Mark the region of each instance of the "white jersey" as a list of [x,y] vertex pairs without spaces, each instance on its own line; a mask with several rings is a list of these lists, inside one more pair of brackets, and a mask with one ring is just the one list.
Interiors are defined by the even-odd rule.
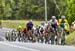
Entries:
[[40,29],[43,28],[43,29],[46,28],[42,25],[41,24]]
[[44,28],[44,29],[47,28],[48,24],[49,23],[45,23]]
[[33,26],[33,29],[36,30],[36,27]]
[[41,34],[41,30],[45,30],[43,29],[45,28],[42,24],[39,29],[39,33]]
[[52,20],[52,18],[49,22],[50,24],[54,24],[58,23],[58,20],[56,18],[53,22]]

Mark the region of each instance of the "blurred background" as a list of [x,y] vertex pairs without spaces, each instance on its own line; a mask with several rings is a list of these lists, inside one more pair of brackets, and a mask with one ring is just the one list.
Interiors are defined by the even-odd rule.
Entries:
[[[47,14],[46,18],[47,16],[46,20],[47,18],[49,20],[51,17],[52,16],[54,15],[58,17],[56,18],[60,18],[61,15],[65,15],[66,17],[69,21],[69,23],[73,22],[75,19],[75,15],[74,17],[75,13],[75,0],[46,0],[46,3],[45,0],[0,0],[0,19],[3,20],[7,20],[11,19],[12,20],[23,20],[27,19],[25,20],[29,19],[40,20],[45,20],[45,12],[46,10]],[[47,9],[45,10],[45,5]]]

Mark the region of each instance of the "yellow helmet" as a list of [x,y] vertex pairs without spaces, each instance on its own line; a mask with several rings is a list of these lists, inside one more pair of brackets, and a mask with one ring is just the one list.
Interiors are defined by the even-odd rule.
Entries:
[[20,26],[19,24],[18,28],[22,28],[21,24]]
[[22,31],[22,26],[20,24],[17,29],[18,31]]

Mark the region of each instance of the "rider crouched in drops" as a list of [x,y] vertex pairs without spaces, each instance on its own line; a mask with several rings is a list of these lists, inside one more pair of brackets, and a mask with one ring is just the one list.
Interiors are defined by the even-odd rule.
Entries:
[[40,27],[39,28],[38,40],[38,42],[39,42],[43,43],[44,41],[44,23],[41,23]]
[[32,30],[33,26],[33,23],[31,19],[30,21],[28,21],[26,25],[27,29],[27,31]]
[[23,32],[23,39],[26,43],[28,39],[27,31],[27,28],[25,27],[22,32]]
[[58,26],[58,21],[55,16],[52,16],[52,19],[49,21],[51,25],[54,29],[56,32],[57,24]]
[[57,36],[57,29],[58,21],[55,16],[52,16],[51,20],[49,22],[51,25],[52,29],[54,29],[53,34],[54,36],[51,37],[51,42],[52,40],[51,44],[54,44],[55,36],[56,34]]
[[31,37],[33,37],[32,33],[33,35],[33,29],[32,31],[33,27],[33,23],[31,19],[30,21],[27,22],[26,26],[27,28],[28,40],[31,40]]
[[20,24],[17,29],[18,33],[18,41],[21,41],[22,30],[22,26]]
[[[46,22],[45,31],[45,43],[46,43],[50,44],[50,39],[52,36],[52,34],[54,30],[53,30],[51,25],[47,23]],[[51,42],[52,42],[52,41],[51,40]]]
[[65,42],[65,35],[69,34],[69,26],[68,21],[63,14],[61,17],[61,19],[59,19],[59,24],[63,29],[62,41],[62,44],[66,43]]
[[65,30],[68,35],[69,33],[69,25],[68,21],[64,15],[62,15],[60,20],[59,18],[59,25]]

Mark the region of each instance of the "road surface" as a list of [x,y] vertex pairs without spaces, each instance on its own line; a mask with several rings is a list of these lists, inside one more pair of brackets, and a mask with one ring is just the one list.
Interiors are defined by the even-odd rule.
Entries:
[[3,28],[1,29],[0,27],[0,41],[5,41],[6,40],[5,37],[5,33],[12,30],[13,29],[7,28]]
[[53,45],[47,44],[35,43],[31,43],[17,42],[9,42],[5,40],[4,36],[6,31],[8,31],[12,29],[4,28],[2,29],[0,29],[0,41],[1,39],[0,44],[0,51],[75,51],[75,47],[71,46],[65,46]]
[[52,45],[46,44],[34,43],[29,43],[17,42],[0,42],[0,51],[75,51],[75,47],[71,46],[64,46]]

